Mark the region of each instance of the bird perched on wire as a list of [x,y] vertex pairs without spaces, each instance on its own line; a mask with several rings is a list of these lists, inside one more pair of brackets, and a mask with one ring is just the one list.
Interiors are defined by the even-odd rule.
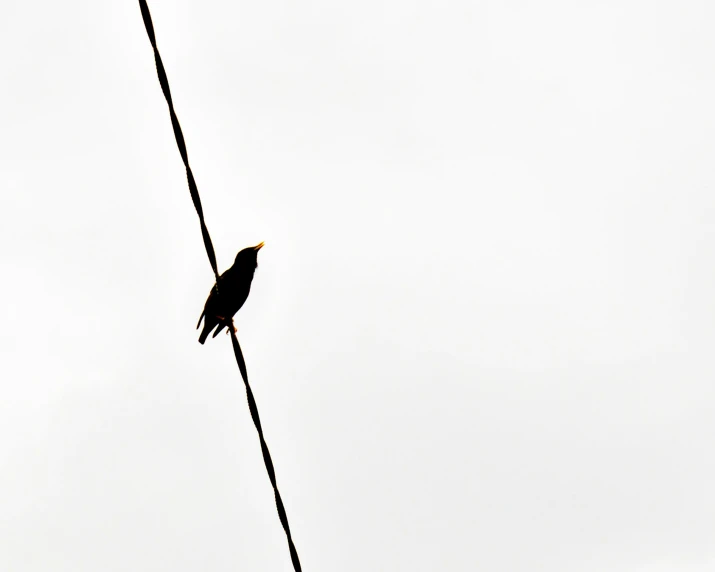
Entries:
[[207,299],[202,313],[197,324],[197,330],[204,319],[204,326],[199,338],[199,343],[204,344],[211,330],[216,329],[212,337],[216,337],[223,329],[229,326],[231,319],[247,300],[257,263],[258,252],[264,245],[264,241],[255,246],[246,248],[237,253],[234,264],[219,277],[218,294],[215,284]]

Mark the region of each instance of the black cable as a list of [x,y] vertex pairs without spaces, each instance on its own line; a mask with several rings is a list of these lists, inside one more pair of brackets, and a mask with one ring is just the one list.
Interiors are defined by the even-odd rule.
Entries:
[[[186,169],[188,183],[191,197],[199,218],[203,238],[207,254],[216,279],[216,286],[218,289],[218,276],[216,257],[210,235],[205,223],[200,197],[188,160],[186,147],[182,131],[174,109],[167,77],[156,43],[156,39],[148,6],[145,0],[139,0],[140,7],[143,19],[154,53],[158,78],[169,108],[173,128],[178,148]],[[249,382],[244,358],[231,321],[229,330],[236,360],[246,388],[247,398],[250,412],[259,437],[264,461],[274,492],[277,510],[288,541],[291,558],[295,572],[301,572],[302,568],[292,538],[285,509],[278,489],[273,464],[268,447],[265,440],[256,403]]]

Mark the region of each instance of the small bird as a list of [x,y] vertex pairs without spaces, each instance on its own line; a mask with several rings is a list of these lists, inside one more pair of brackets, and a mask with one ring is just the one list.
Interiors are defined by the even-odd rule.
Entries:
[[202,313],[197,324],[197,330],[203,318],[204,326],[199,338],[199,343],[204,344],[210,332],[215,328],[214,337],[230,324],[230,320],[243,305],[248,297],[255,270],[258,266],[257,259],[258,252],[264,245],[264,241],[255,246],[246,248],[238,253],[232,266],[219,276],[218,293],[215,284],[207,299]]

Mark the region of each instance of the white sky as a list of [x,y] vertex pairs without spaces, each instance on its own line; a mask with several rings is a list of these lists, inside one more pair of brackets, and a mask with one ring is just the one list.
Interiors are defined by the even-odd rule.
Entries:
[[[247,2],[150,0],[150,9],[222,271],[242,247],[265,240],[251,296],[237,317],[239,334],[303,568],[307,572],[399,571],[586,572],[712,571],[715,567],[715,270],[715,5],[710,1],[487,1]],[[11,572],[109,572],[291,570],[290,559],[227,335],[200,346],[194,327],[213,281],[137,2],[8,0],[0,20],[0,236],[2,267],[0,286],[0,570]]]

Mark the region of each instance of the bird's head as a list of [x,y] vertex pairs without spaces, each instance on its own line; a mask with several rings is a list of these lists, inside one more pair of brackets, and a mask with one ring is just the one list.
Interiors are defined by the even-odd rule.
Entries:
[[264,246],[264,242],[260,242],[258,245],[246,248],[240,251],[235,258],[234,267],[244,268],[254,270],[257,266],[257,259],[258,251]]

